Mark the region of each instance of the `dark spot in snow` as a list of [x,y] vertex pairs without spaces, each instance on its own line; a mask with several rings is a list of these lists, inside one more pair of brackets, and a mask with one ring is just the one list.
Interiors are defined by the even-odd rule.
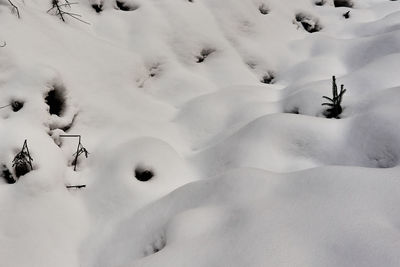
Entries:
[[350,17],[350,10],[348,11],[347,12],[343,14],[343,16],[345,19],[349,19]]
[[293,107],[293,108],[284,112],[285,113],[296,114],[300,114],[299,109],[298,107]]
[[334,0],[334,6],[337,7],[347,7],[352,8],[354,4],[353,3],[351,0]]
[[156,63],[152,65],[149,69],[149,76],[151,77],[155,77],[159,75],[161,71],[161,65],[160,63]]
[[144,252],[144,256],[148,256],[156,253],[160,251],[165,247],[167,242],[166,241],[165,235],[166,234],[162,233],[150,244],[145,248]]
[[323,27],[319,24],[319,20],[316,18],[308,14],[303,13],[299,13],[295,15],[295,20],[301,24],[304,29],[305,30],[310,33],[312,33],[320,31],[322,28]]
[[269,14],[270,10],[266,4],[262,3],[259,7],[259,9],[260,13],[264,15]]
[[275,76],[274,75],[272,72],[268,72],[268,73],[264,75],[260,81],[263,83],[267,84],[271,84],[274,83]]
[[28,163],[24,162],[22,164],[22,162],[20,163],[15,165],[15,174],[18,178],[30,172],[31,170],[30,165]]
[[101,4],[93,4],[92,7],[97,13],[99,13],[103,11],[103,5]]
[[154,172],[150,169],[144,168],[139,166],[135,168],[135,176],[137,180],[144,182],[148,181],[154,177]]
[[326,1],[327,0],[319,0],[321,1],[317,1],[316,0],[315,5],[320,6],[321,6],[325,5]]
[[204,62],[205,59],[210,55],[216,51],[215,49],[209,48],[204,48],[206,49],[202,49],[202,51],[201,51],[199,56],[197,56],[197,63],[201,63]]
[[12,174],[9,170],[6,165],[2,164],[0,168],[0,174],[3,179],[9,184],[13,184],[15,183],[17,179],[14,178]]
[[49,113],[53,115],[61,116],[63,113],[65,109],[66,103],[65,94],[64,90],[65,91],[64,87],[56,85],[53,85],[51,90],[46,94],[45,101],[46,103],[49,107]]
[[15,100],[13,101],[12,101],[11,105],[12,109],[14,112],[18,112],[24,105],[24,102]]
[[123,1],[121,1],[117,0],[116,2],[116,6],[119,7],[117,8],[123,11],[133,11],[139,8],[139,6],[134,4],[128,4]]

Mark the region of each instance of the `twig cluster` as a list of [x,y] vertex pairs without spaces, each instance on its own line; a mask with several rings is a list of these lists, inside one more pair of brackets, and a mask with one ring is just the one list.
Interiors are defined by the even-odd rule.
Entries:
[[12,162],[14,164],[11,166],[15,168],[15,172],[17,177],[21,176],[27,173],[33,169],[32,164],[33,159],[32,158],[29,151],[27,143],[27,140],[25,140],[23,146],[21,150],[15,157]]
[[332,98],[325,96],[322,97],[330,102],[327,102],[321,104],[324,106],[329,106],[329,107],[325,112],[325,116],[328,118],[339,118],[339,115],[342,113],[343,109],[341,105],[342,100],[343,96],[346,91],[343,84],[342,83],[340,91],[338,94],[338,90],[335,76],[333,76],[332,79]]
[[57,16],[64,22],[66,22],[65,18],[68,16],[86,24],[90,24],[80,18],[83,17],[79,14],[71,12],[71,6],[79,3],[75,3],[77,2],[72,3],[67,0],[52,0],[52,7],[46,12],[48,13],[52,13],[56,16]]

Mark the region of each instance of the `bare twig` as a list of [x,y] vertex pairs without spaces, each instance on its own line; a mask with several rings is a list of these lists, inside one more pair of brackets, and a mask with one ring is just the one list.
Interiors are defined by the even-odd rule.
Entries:
[[27,173],[32,170],[33,170],[32,162],[33,160],[30,154],[29,149],[27,144],[27,140],[25,140],[23,146],[21,150],[15,157],[13,160],[13,165],[11,166],[15,167],[15,169],[17,177],[21,176]]
[[54,15],[58,16],[63,22],[66,22],[65,17],[68,16],[73,18],[86,24],[90,24],[89,23],[79,18],[81,15],[67,11],[66,12],[65,8],[71,9],[71,5],[79,4],[75,2],[73,3],[72,3],[67,0],[62,0],[63,2],[60,0],[52,0],[52,6],[48,11],[47,9],[47,13],[54,12]]
[[18,18],[20,18],[20,15],[18,7],[14,4],[13,3],[11,0],[8,0],[9,3],[12,7],[12,12],[15,12],[16,13]]
[[73,154],[74,158],[75,157],[72,163],[74,166],[74,171],[76,171],[77,164],[78,158],[81,154],[84,154],[87,159],[88,157],[89,152],[87,150],[81,143],[81,135],[60,135],[61,138],[66,137],[79,138],[79,140],[77,148],[76,153]]
[[1,109],[11,106],[13,104],[7,104],[9,105],[1,106],[0,109]]

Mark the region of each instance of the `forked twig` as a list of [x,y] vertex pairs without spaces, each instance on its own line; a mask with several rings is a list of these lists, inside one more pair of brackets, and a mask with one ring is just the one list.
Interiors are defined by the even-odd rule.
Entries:
[[74,166],[74,171],[76,171],[77,164],[78,158],[80,155],[84,154],[87,159],[89,154],[89,153],[85,147],[84,148],[81,142],[81,135],[60,135],[60,137],[65,138],[63,137],[79,138],[79,140],[77,148],[76,153],[73,154],[74,158],[74,159],[72,162],[72,163]]

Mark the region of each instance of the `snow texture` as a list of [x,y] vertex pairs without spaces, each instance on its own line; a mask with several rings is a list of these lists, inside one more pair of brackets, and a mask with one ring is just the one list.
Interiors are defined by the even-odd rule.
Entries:
[[[60,0],[61,8],[76,17],[66,15],[63,22],[51,7],[51,1],[33,0],[12,0],[19,12],[20,18],[8,0],[0,0],[0,171],[0,267],[76,267],[189,266],[193,267],[226,266],[233,267],[284,266],[399,267],[400,260],[400,1],[364,0],[78,0],[70,5]],[[343,111],[339,119],[325,119],[322,95],[331,97],[332,75],[347,89],[342,101]],[[21,150],[26,139],[33,167],[23,176],[17,177],[13,159]],[[79,139],[63,135],[80,135],[81,144],[89,153],[87,158],[82,154],[74,161]]]

